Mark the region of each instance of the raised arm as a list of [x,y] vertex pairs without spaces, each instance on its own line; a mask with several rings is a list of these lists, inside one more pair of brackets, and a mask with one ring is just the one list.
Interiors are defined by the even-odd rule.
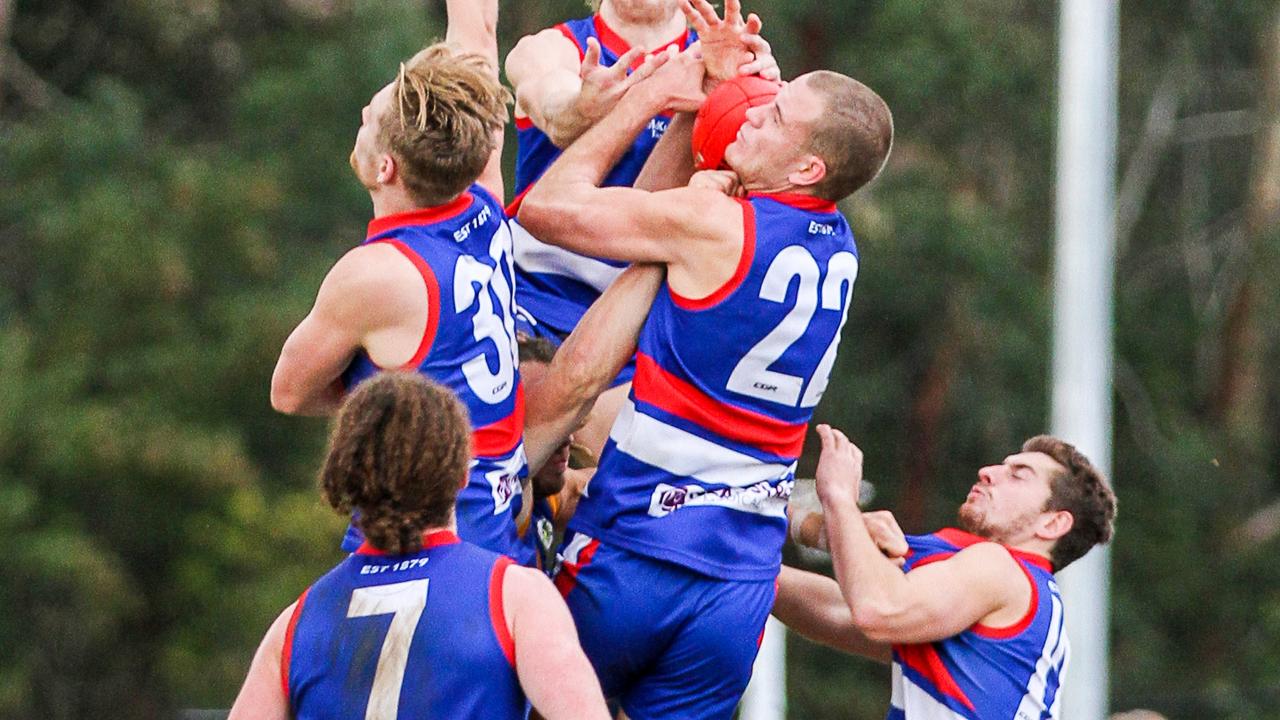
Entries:
[[286,720],[289,716],[288,700],[282,684],[281,659],[287,626],[295,607],[295,602],[285,609],[271,625],[255,654],[245,681],[231,709],[228,720]]
[[637,84],[606,116],[563,153],[525,197],[519,213],[520,223],[541,240],[579,253],[621,260],[677,264],[705,254],[730,254],[736,258],[734,247],[741,247],[742,210],[735,201],[709,189],[688,187],[650,193],[636,188],[597,187],[636,135],[653,116],[666,111],[684,112],[696,109],[703,99],[701,65],[695,51],[653,56],[652,77]]
[[[493,69],[493,78],[497,81],[499,64],[497,36],[498,0],[446,0],[447,23],[446,40],[464,51],[478,54],[485,58]],[[504,196],[504,184],[501,172],[501,161],[504,133],[499,131],[495,134],[494,149],[477,182],[501,202]]]
[[822,503],[836,576],[856,628],[872,641],[892,644],[929,642],[950,637],[980,622],[1001,625],[995,618],[1018,617],[1029,607],[1031,589],[1028,579],[1006,549],[994,543],[980,543],[968,547],[947,559],[916,568],[905,574],[881,551],[869,531],[855,500],[862,475],[862,453],[839,431],[822,424],[817,428],[823,444],[817,472],[818,493]]
[[596,674],[581,648],[572,618],[563,600],[546,576],[533,569],[511,566],[504,574],[502,594],[515,647],[516,669],[521,686],[533,707],[545,720],[608,720],[609,714]]
[[857,629],[838,583],[828,577],[783,565],[778,578],[778,590],[772,614],[792,630],[812,641],[843,651],[864,656],[887,664],[891,658],[890,645],[871,641]]
[[600,45],[594,38],[589,39],[587,51],[580,57],[577,46],[556,28],[550,28],[521,39],[507,56],[505,67],[508,80],[516,91],[516,117],[526,116],[560,148],[566,147],[607,113],[611,108],[639,78],[628,77],[627,69],[643,53],[640,48],[632,48],[613,65],[607,68],[600,65]]
[[556,354],[542,380],[527,390],[526,402],[525,447],[530,468],[539,468],[569,434],[578,429],[585,422],[598,395],[605,390],[634,353],[639,334],[665,273],[660,265],[633,265],[622,273],[591,306]]

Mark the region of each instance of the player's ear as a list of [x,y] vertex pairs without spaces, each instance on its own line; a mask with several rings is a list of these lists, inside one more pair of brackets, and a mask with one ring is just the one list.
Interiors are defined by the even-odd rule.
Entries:
[[822,181],[826,175],[826,167],[824,159],[812,154],[806,154],[788,176],[788,181],[793,185],[799,187],[812,186]]
[[380,184],[390,184],[394,182],[398,174],[398,167],[395,157],[388,153],[384,153],[380,155],[378,163],[378,171],[376,177],[376,181]]
[[1074,518],[1070,511],[1065,510],[1049,511],[1042,515],[1041,527],[1037,534],[1044,540],[1055,540],[1064,536],[1074,527]]

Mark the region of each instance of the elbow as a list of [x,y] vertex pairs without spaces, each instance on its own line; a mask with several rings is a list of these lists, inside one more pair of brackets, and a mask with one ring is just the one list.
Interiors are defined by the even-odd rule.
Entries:
[[274,378],[270,390],[270,400],[273,409],[283,414],[294,415],[300,413],[303,407],[303,396],[294,389],[277,378]]
[[554,244],[557,227],[563,223],[564,214],[555,207],[554,194],[540,181],[535,183],[523,199],[517,214],[517,219],[521,227],[542,241]]
[[897,641],[894,631],[896,613],[873,602],[864,602],[851,609],[852,622],[857,631],[873,642],[890,643]]
[[274,410],[281,413],[289,415],[297,414],[301,408],[301,402],[296,396],[285,392],[278,391],[273,387],[271,394],[271,404]]

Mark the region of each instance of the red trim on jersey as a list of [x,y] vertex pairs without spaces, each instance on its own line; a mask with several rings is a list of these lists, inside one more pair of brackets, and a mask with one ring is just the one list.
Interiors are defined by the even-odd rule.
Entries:
[[369,224],[366,239],[406,226],[421,225],[436,223],[455,217],[470,207],[474,196],[468,191],[444,204],[374,218]]
[[[448,545],[456,544],[462,541],[457,534],[449,530],[424,531],[422,538],[422,547],[420,551]],[[373,546],[367,538],[355,551],[356,555],[377,556],[387,556],[386,552]]]
[[600,545],[600,540],[594,538],[579,551],[576,564],[567,561],[563,562],[559,571],[554,578],[554,584],[562,596],[566,598],[577,585],[577,575],[582,569],[591,563]]
[[942,694],[959,702],[970,711],[975,711],[974,705],[959,686],[942,660],[933,644],[911,644],[907,645],[894,645],[895,649],[903,663],[920,674],[935,686]]
[[808,423],[791,424],[749,409],[734,406],[709,396],[688,382],[669,373],[650,356],[637,351],[633,390],[635,398],[700,426],[730,440],[754,447],[765,452],[788,458],[795,458],[800,455]]
[[521,117],[518,116],[514,118],[514,124],[518,132],[519,131],[527,130],[534,127],[534,124],[531,118],[527,116]]
[[439,285],[434,272],[426,261],[404,242],[390,237],[375,242],[386,243],[394,247],[415,266],[422,278],[426,287],[428,307],[428,318],[418,347],[413,357],[397,369],[403,370],[417,370],[429,353],[434,341],[438,329],[439,319],[440,296]]
[[523,190],[509,203],[505,209],[506,216],[510,218],[515,218],[525,197],[535,184],[531,182],[527,187]]
[[[596,34],[603,48],[607,49],[614,54],[620,57],[631,49],[630,44],[610,27],[598,13],[593,19]],[[651,55],[665,51],[667,47],[674,45],[679,49],[683,50],[688,39],[689,32],[687,28],[676,38],[647,53]],[[634,69],[644,62],[643,54],[632,65],[630,69]]]
[[585,48],[580,45],[578,39],[565,22],[554,26],[554,29],[559,30],[574,46],[578,53],[580,63],[585,57]]
[[281,652],[281,679],[283,692],[287,702],[290,696],[289,689],[289,674],[295,629],[310,588],[309,586],[298,598],[288,623]]
[[[943,528],[934,534],[947,542],[962,548],[982,542],[992,542],[986,538],[955,528]],[[1039,554],[1002,545],[1017,560],[1025,561],[1052,573],[1052,566],[1049,559]]]
[[674,303],[683,310],[698,311],[710,308],[721,302],[736,290],[746,278],[753,262],[756,244],[756,229],[754,208],[746,201],[738,199],[742,206],[744,232],[741,253],[733,276],[709,295],[700,299],[690,299],[678,294],[668,286],[669,293]]
[[825,213],[837,213],[837,207],[835,202],[811,195],[796,193],[749,193],[748,200],[760,198],[769,199],[802,210]]
[[496,638],[506,658],[514,669],[516,665],[515,642],[507,623],[503,595],[503,585],[506,571],[514,562],[506,556],[501,556],[495,562],[492,569],[489,582],[489,605],[490,617]]
[[488,425],[475,429],[472,434],[472,450],[477,457],[494,457],[506,455],[516,448],[522,440],[526,409],[523,382],[516,386],[514,406],[512,412],[504,418]]
[[[1001,628],[975,623],[970,629],[978,635],[992,639],[1001,640],[1013,638],[1025,631],[1030,625],[1036,614],[1038,607],[1038,588],[1030,572],[1022,562],[1018,562],[1015,555],[1015,560],[1027,579],[1031,589],[1030,602],[1026,614],[1018,621],[1012,625]],[[1006,547],[1012,555],[1015,551]]]

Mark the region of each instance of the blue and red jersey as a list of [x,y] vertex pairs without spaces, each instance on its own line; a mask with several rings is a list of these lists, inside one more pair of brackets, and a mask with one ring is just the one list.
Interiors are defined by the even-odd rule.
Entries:
[[745,240],[735,276],[716,292],[701,301],[682,298],[667,286],[658,294],[640,336],[632,391],[611,431],[588,497],[580,501],[571,529],[639,554],[683,565],[704,574],[728,580],[758,580],[776,577],[786,534],[785,510],[810,417],[827,386],[859,266],[853,233],[833,203],[802,195],[756,195],[742,202]]
[[[541,323],[563,336],[571,331],[590,305],[625,267],[626,263],[580,255],[541,242],[515,225],[515,258],[518,275],[518,305]],[[517,117],[516,198],[507,209],[513,219],[526,192],[562,152],[528,117]],[[631,47],[597,15],[569,21],[556,26],[578,49],[580,59],[585,55],[588,38],[595,37],[601,45],[600,65],[613,66]],[[647,159],[667,128],[671,116],[661,115],[652,119],[635,139],[622,158],[606,176],[601,186],[632,186]],[[689,30],[654,53],[672,45],[684,49],[697,40],[695,31]]]
[[[1009,548],[1010,553],[1025,575],[1032,589],[1030,604],[1021,620],[1010,627],[994,628],[977,624],[954,636],[937,642],[893,646],[893,690],[888,720],[1051,720],[1059,717],[1061,683],[1069,657],[1069,646],[1064,627],[1063,603],[1047,558]],[[909,550],[904,570],[947,559],[964,548],[987,540],[952,527],[933,534],[907,537]]]
[[511,560],[461,541],[450,531],[426,534],[421,552],[388,557],[366,543],[314,584],[298,599],[288,626],[281,657],[282,683],[293,717],[362,720],[367,717],[432,717],[524,720],[528,707],[515,670],[515,645],[507,624],[502,598],[503,577]]
[[[365,245],[377,243],[391,245],[413,263],[425,281],[429,316],[418,351],[400,370],[415,370],[454,391],[467,408],[473,428],[472,447],[475,457],[468,482],[458,496],[457,523],[462,538],[498,553],[508,554],[523,562],[532,560],[532,546],[517,539],[514,517],[519,510],[522,479],[527,473],[523,444],[524,396],[519,376],[513,314],[514,288],[510,230],[500,203],[478,184],[445,205],[381,217],[371,221]],[[361,350],[341,378],[348,389],[382,370]],[[350,531],[343,548],[350,551],[361,539]]]

